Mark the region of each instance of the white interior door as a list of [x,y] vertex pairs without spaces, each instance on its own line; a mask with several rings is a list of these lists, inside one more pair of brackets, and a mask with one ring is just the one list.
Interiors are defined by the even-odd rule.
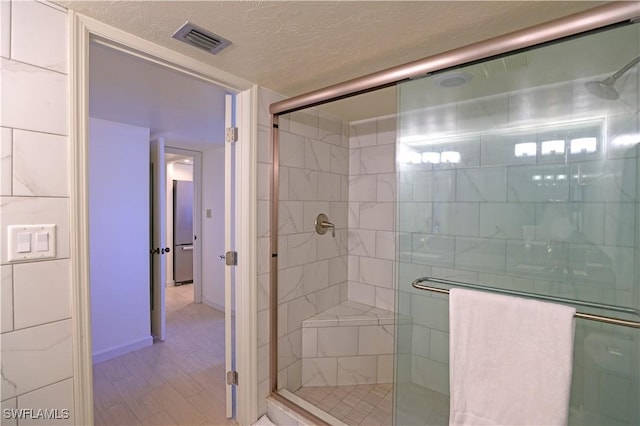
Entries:
[[[225,280],[225,371],[232,372],[235,370],[235,341],[233,317],[234,305],[235,275],[234,266],[230,265],[229,252],[235,251],[234,232],[234,222],[233,217],[235,212],[234,175],[233,170],[235,147],[234,143],[225,142],[225,245],[226,255]],[[230,379],[227,376],[226,395],[226,417],[229,418],[233,417],[234,407],[234,389]],[[225,128],[229,128],[233,126],[233,95],[225,95]]]
[[155,339],[163,341],[165,337],[165,292],[166,270],[166,256],[170,250],[166,244],[165,220],[166,202],[166,189],[164,139],[159,138],[151,141],[150,146],[151,176],[151,273],[151,333]]

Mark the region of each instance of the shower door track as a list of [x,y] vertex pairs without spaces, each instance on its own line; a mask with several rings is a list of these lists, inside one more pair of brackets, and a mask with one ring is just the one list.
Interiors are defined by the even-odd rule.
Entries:
[[273,115],[281,115],[392,86],[400,82],[425,76],[431,73],[523,49],[554,41],[611,25],[634,21],[640,18],[640,1],[622,1],[609,3],[589,10],[472,44],[384,70],[363,76],[271,104],[268,111]]
[[631,23],[640,19],[640,2],[612,2],[589,10],[452,50],[402,65],[377,72],[274,103],[269,106],[272,128],[272,172],[270,186],[271,205],[270,210],[270,324],[270,389],[273,396],[297,412],[325,424],[322,420],[293,403],[278,395],[277,370],[277,358],[278,325],[277,310],[278,299],[277,286],[278,250],[279,146],[278,123],[281,115],[370,92],[395,85],[401,82],[425,76],[435,72],[546,43],[609,26],[618,24]]
[[[424,277],[416,279],[412,282],[412,286],[416,289],[448,295],[450,290],[421,284],[424,282],[430,282],[483,291],[500,294],[523,297],[533,299],[587,307],[606,310],[623,313],[640,317],[640,312],[633,308],[583,301],[554,296],[531,293],[513,290],[496,288],[487,286],[430,277]],[[640,321],[631,321],[612,317],[580,312],[576,312],[574,316],[578,318],[633,328],[640,328]]]

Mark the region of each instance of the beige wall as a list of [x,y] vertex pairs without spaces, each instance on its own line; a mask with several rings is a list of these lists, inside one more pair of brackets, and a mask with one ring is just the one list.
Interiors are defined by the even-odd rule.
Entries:
[[[73,410],[72,343],[69,213],[69,150],[68,129],[69,121],[67,52],[68,32],[66,11],[55,6],[33,2],[1,1],[0,6],[1,74],[2,106],[0,112],[1,139],[0,198],[2,213],[0,228],[2,252],[6,253],[8,224],[56,224],[57,232],[56,258],[52,260],[9,263],[5,255],[1,256],[2,288],[1,298],[2,408],[43,408]],[[2,425],[16,423],[3,418]],[[60,423],[71,423],[71,418]],[[41,424],[52,424],[43,420]]]

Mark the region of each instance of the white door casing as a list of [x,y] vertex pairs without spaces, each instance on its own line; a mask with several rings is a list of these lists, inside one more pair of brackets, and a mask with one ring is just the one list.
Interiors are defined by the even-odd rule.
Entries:
[[95,39],[127,53],[229,89],[237,93],[237,114],[240,139],[235,171],[237,198],[236,221],[236,243],[242,259],[236,270],[238,279],[236,320],[237,328],[237,370],[240,376],[237,391],[237,422],[242,425],[252,424],[258,417],[257,384],[256,296],[256,199],[257,87],[248,81],[189,57],[112,27],[101,22],[69,10],[70,46],[70,175],[71,190],[70,205],[73,348],[74,420],[76,424],[93,424],[93,394],[89,265],[88,205],[88,114],[89,44]]
[[251,424],[257,420],[258,413],[257,300],[257,189],[258,98],[258,87],[254,86],[250,89],[236,94],[236,124],[238,128],[238,139],[235,156],[235,191],[236,195],[235,226],[235,244],[239,255],[238,266],[236,267],[235,292],[236,319],[235,323],[236,341],[236,368],[239,376],[237,390],[237,421],[243,425]]
[[[224,294],[225,334],[225,370],[228,374],[234,370],[233,353],[233,338],[232,315],[234,308],[232,305],[233,297],[232,293],[234,285],[233,281],[234,275],[232,270],[235,266],[229,264],[230,252],[235,250],[232,215],[234,210],[233,205],[235,200],[232,176],[233,172],[232,158],[235,147],[235,142],[225,141],[225,160],[224,165],[225,171],[224,188],[225,197],[224,218],[224,245],[226,252],[226,264],[224,276],[224,285],[225,289]],[[227,376],[225,391],[226,410],[226,417],[230,419],[233,415],[233,384]],[[232,95],[225,95],[225,129],[232,128],[232,109],[233,99]]]

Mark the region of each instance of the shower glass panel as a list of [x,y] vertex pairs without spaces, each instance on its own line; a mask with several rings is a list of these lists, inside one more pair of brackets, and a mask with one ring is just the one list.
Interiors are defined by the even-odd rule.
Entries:
[[392,115],[368,116],[359,121],[347,122],[322,110],[311,108],[280,116],[278,124],[279,159],[277,312],[278,352],[276,358],[278,395],[296,404],[329,424],[363,425],[392,423],[392,396],[394,336],[394,307],[393,190],[395,186],[395,93],[389,93]]
[[[338,399],[330,395],[338,385],[338,360],[347,355],[357,346],[357,334],[354,340],[352,327],[338,327],[335,311],[346,298],[347,264],[348,138],[345,133],[346,129],[342,121],[311,107],[305,110],[280,116],[278,133],[279,138],[278,257],[278,351],[277,361],[279,393],[317,414],[314,404],[328,413],[334,407],[328,403]],[[317,232],[316,222],[320,214],[324,214],[324,222],[332,224],[326,233]]]
[[[423,276],[640,310],[640,162],[640,99],[640,23],[600,31],[435,74],[399,85],[397,165],[398,205],[396,213],[397,249],[396,314],[412,318],[397,325],[394,395],[394,420],[397,425],[447,424],[449,408],[448,297],[411,288],[412,281]],[[575,425],[640,425],[639,330],[577,319],[569,423]],[[577,306],[580,311],[638,321],[635,315]]]

